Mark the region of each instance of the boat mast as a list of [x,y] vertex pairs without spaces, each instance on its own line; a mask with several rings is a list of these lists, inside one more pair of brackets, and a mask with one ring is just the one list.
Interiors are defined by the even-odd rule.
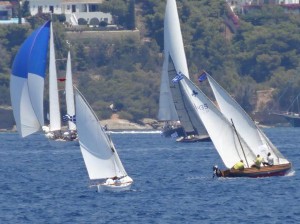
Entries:
[[248,167],[249,167],[249,164],[246,157],[244,150],[242,145],[238,134],[232,119],[231,118],[232,126],[233,128],[237,137],[242,150],[244,157]]

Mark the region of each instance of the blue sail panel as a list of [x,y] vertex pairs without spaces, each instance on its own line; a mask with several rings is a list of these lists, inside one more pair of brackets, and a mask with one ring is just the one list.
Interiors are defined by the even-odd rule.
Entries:
[[34,31],[25,41],[22,45],[20,49],[15,57],[12,68],[12,75],[17,76],[23,78],[28,78],[28,73],[32,73],[40,76],[45,78],[46,65],[46,61],[48,49],[48,45],[50,34],[50,20],[43,25],[39,28]]
[[13,63],[10,84],[10,91],[12,107],[15,120],[18,132],[23,138],[38,131],[44,123],[43,112],[43,102],[44,82],[46,66],[46,61],[48,48],[48,44],[50,36],[50,22],[47,22],[32,33],[25,41],[20,48],[15,58]]

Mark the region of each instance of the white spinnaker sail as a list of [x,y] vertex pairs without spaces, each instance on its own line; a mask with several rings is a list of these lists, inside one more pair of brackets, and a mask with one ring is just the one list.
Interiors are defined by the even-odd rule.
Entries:
[[212,141],[216,149],[224,163],[227,168],[231,168],[235,163],[242,159],[245,161],[246,167],[251,166],[255,157],[255,156],[243,139],[239,135],[239,139],[232,126],[232,125],[222,114],[203,92],[187,78],[184,77],[179,83],[187,97],[191,102],[194,105],[195,111],[207,130]]
[[164,59],[161,77],[160,95],[158,119],[166,121],[171,120],[178,120],[178,117],[175,108],[173,104],[172,96],[170,92],[169,84],[168,71],[167,73],[170,54],[176,67],[178,71],[182,72],[185,76],[189,77],[189,75],[185,53],[184,48],[181,30],[180,27],[180,23],[178,15],[176,1],[174,0],[167,0],[165,12],[164,25]]
[[[66,98],[67,114],[71,115],[69,116],[74,116],[75,114],[74,96],[73,87],[72,75],[71,62],[71,56],[69,51],[68,54],[66,73],[65,90]],[[69,130],[76,130],[76,126],[74,122],[70,121],[68,121]]]
[[197,116],[193,107],[189,99],[188,100],[181,87],[178,82],[173,82],[173,80],[178,74],[175,67],[171,57],[169,57],[169,61],[168,72],[170,89],[173,97],[173,100],[180,122],[184,129],[187,134],[190,133],[195,133],[199,135],[208,135],[208,134],[200,119],[195,118],[197,117]]
[[46,61],[48,49],[50,20],[34,31],[24,42],[18,51],[14,59],[11,76],[10,85],[10,91],[12,107],[18,133],[23,137],[25,137],[40,130],[41,126],[44,124],[43,107],[44,80],[45,76]]
[[[269,151],[270,152],[278,158],[284,159],[281,153],[276,148],[273,144],[269,144],[270,140],[262,133],[255,123],[239,104],[230,96],[226,90],[222,87],[207,73],[207,77],[214,94],[219,106],[222,113],[228,120],[232,119],[238,132],[247,143],[253,152],[253,153],[258,154],[266,158]],[[279,162],[288,163],[288,160],[283,161],[283,160]]]
[[50,35],[49,64],[49,107],[50,123],[49,127],[51,132],[52,131],[61,130],[61,121],[60,110],[59,101],[58,90],[57,77],[55,53],[54,45],[53,30],[52,24],[51,22],[50,29]]
[[88,173],[90,179],[103,179],[112,177],[116,176],[120,177],[122,176],[126,176],[127,174],[118,156],[117,152],[106,133],[102,128],[100,124],[98,119],[93,111],[86,101],[76,88],[75,91],[75,96],[76,118],[77,129],[78,133],[80,146],[81,150]]

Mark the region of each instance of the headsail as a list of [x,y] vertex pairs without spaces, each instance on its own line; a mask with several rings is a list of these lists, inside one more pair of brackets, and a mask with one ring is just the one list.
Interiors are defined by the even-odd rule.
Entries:
[[[255,156],[241,136],[237,136],[232,125],[222,114],[203,92],[187,78],[185,76],[179,83],[183,90],[186,97],[193,105],[196,113],[201,120],[209,134],[215,147],[227,168],[231,168],[235,163],[241,159],[248,161],[248,166],[252,165],[250,164],[255,158]],[[247,162],[246,165],[247,168]]]
[[[66,73],[65,90],[66,98],[67,114],[71,116],[74,116],[75,114],[74,95],[73,86],[72,74],[71,63],[71,56],[69,51],[68,54]],[[74,122],[70,121],[68,121],[69,130],[76,130],[76,126]]]
[[84,160],[90,179],[102,179],[116,176],[120,177],[128,175],[127,174],[120,160],[116,150],[110,139],[102,128],[100,124],[98,119],[92,109],[81,94],[77,89],[75,89],[76,119],[77,128],[79,139],[80,146],[81,150]]
[[48,21],[30,35],[22,45],[15,58],[13,63],[10,84],[10,93],[14,116],[18,132],[23,138],[38,131],[44,123],[43,108],[44,80],[45,76],[47,52],[48,52],[48,47],[50,27],[50,21]]
[[49,104],[50,126],[49,124],[50,131],[54,131],[61,130],[61,119],[60,112],[59,99],[58,92],[57,75],[56,66],[55,51],[54,47],[53,28],[51,23],[50,30],[50,47],[49,52],[50,50],[49,63]]
[[273,144],[270,144],[270,140],[266,136],[259,128],[255,123],[239,104],[230,96],[226,90],[222,87],[208,74],[206,74],[209,82],[214,94],[221,111],[228,120],[232,119],[238,132],[247,143],[253,152],[253,153],[258,154],[266,158],[269,151],[270,152],[278,158],[275,163],[283,164],[284,163],[289,163],[276,148]]

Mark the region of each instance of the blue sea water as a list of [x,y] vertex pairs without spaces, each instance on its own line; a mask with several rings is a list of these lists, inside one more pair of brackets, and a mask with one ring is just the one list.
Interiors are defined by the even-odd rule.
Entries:
[[300,182],[299,178],[300,156],[300,129],[294,128],[272,128],[264,130],[268,137],[293,164],[294,174],[288,176],[252,179],[248,178],[228,178],[212,179],[212,166],[216,164],[223,165],[211,142],[195,143],[177,143],[172,139],[164,138],[156,133],[112,133],[111,135],[125,168],[134,181],[131,191],[118,193],[108,192],[97,193],[95,188],[90,188],[87,174],[80,151],[78,146],[67,146],[63,143],[55,147],[50,145],[48,141],[41,135],[34,135],[28,138],[22,139],[15,133],[0,133],[0,223],[112,223],[223,223],[227,224],[236,223],[300,223]]

